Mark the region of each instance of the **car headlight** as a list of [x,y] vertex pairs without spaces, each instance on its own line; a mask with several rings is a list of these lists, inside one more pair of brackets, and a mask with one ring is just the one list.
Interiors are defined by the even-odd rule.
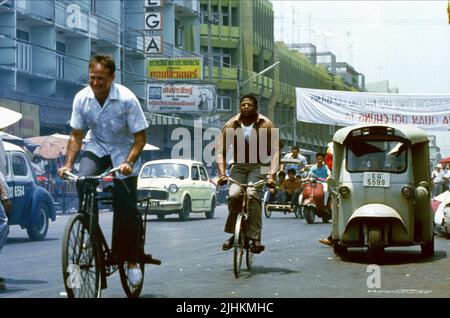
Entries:
[[414,195],[414,191],[412,187],[408,185],[407,185],[405,186],[401,189],[401,191],[402,195],[407,199],[409,199],[413,197]]
[[172,185],[169,185],[168,190],[170,193],[175,194],[178,190],[178,186],[174,184],[170,184]]
[[350,194],[350,189],[346,186],[341,186],[338,191],[339,191],[339,193],[342,197],[347,198]]

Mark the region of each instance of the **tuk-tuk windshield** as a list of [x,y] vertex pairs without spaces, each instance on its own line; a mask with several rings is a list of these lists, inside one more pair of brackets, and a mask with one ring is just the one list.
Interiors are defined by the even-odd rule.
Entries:
[[349,172],[356,172],[373,171],[388,172],[401,173],[405,171],[407,166],[407,151],[408,146],[404,143],[399,141],[368,141],[360,140],[351,142],[347,147],[347,159],[346,167]]

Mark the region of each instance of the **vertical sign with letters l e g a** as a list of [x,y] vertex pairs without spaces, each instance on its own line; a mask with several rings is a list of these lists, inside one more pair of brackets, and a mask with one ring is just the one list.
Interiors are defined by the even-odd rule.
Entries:
[[144,0],[145,4],[144,3],[144,7],[148,8],[149,7],[153,8],[156,7],[161,7],[161,0]]
[[161,12],[157,12],[152,9],[160,7],[162,6],[161,0],[144,0],[144,7],[152,10],[145,13],[145,27],[144,46],[144,50],[146,54],[157,54],[162,53],[162,35],[156,35],[152,32],[162,30],[162,16]]

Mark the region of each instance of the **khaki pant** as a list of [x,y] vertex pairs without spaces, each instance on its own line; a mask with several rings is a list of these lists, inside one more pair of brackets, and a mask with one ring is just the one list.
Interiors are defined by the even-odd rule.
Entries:
[[[249,202],[248,211],[249,209],[249,228],[247,233],[249,238],[259,240],[261,239],[262,217],[262,203],[258,191],[253,188],[248,188]],[[259,164],[233,164],[230,170],[230,177],[240,183],[247,183],[251,182],[254,183],[265,178],[265,176],[262,172],[263,165]],[[236,220],[238,214],[242,208],[242,196],[240,187],[234,183],[230,183],[229,189],[228,206],[229,212],[224,231],[228,233],[234,234]]]

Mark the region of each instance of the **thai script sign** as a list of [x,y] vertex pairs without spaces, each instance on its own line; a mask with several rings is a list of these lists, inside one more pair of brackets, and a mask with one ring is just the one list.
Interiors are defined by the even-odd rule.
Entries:
[[215,99],[215,89],[214,85],[205,85],[197,84],[193,85],[187,84],[159,83],[148,84],[147,105],[148,112],[166,112],[170,113],[179,112],[209,112],[213,110]]
[[202,63],[202,57],[193,57],[191,58],[165,58],[147,59],[147,70],[148,78],[152,79],[165,80],[177,81],[178,80],[203,80]]

